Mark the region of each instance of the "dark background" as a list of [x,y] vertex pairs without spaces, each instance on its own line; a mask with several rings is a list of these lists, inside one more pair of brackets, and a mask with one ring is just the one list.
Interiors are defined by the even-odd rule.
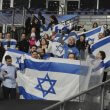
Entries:
[[[87,8],[91,9],[95,9],[97,5],[95,4],[97,4],[97,0],[81,0],[81,8],[84,9],[89,9]],[[46,8],[46,0],[32,0],[31,4],[31,8],[37,8],[35,9],[40,8]],[[28,0],[14,0],[15,3],[14,4],[15,7],[25,6],[28,7]],[[110,0],[100,0],[100,9],[106,8],[104,9],[110,9]],[[3,8],[6,8],[10,6],[10,0],[3,0]],[[72,3],[74,6],[74,8],[72,7],[74,11],[75,5],[76,7],[77,3],[75,0],[74,3]]]

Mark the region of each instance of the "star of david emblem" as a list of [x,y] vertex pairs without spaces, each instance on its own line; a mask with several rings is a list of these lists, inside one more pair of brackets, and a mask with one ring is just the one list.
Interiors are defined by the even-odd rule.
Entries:
[[61,55],[63,51],[64,50],[62,45],[61,44],[58,46],[56,46],[56,51],[58,51]]
[[17,57],[16,59],[16,63],[19,64],[21,59],[21,57]]
[[[50,79],[49,74],[48,76],[48,72],[44,78],[37,78],[38,82],[38,84],[35,88],[40,91],[42,92],[43,96],[44,97],[50,93],[52,94],[56,94],[54,89],[55,83],[56,85],[56,80]],[[45,83],[48,82],[50,86],[50,87],[47,88],[43,87],[44,82]]]

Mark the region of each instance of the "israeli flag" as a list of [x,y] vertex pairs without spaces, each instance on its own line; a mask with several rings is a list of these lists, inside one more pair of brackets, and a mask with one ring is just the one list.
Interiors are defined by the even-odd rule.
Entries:
[[51,58],[47,60],[37,60],[30,57],[26,55],[23,63],[19,64],[24,68],[24,74],[20,73],[18,75],[17,82],[19,87],[19,91],[21,96],[21,98],[35,100],[41,99],[48,100],[55,100],[59,101],[63,100],[68,97],[72,96],[78,93],[79,93],[79,86],[80,68],[80,61],[78,61],[74,60],[74,61],[62,59],[56,58]]
[[2,64],[6,64],[5,60],[5,56],[8,55],[10,55],[12,58],[12,64],[18,68],[19,68],[19,64],[21,60],[21,57],[24,53],[25,54],[27,53],[23,52],[13,49],[8,49],[5,53],[4,58],[3,56]]
[[68,38],[68,34],[62,35],[62,33],[58,33],[58,35],[57,33],[53,41],[56,42],[60,42],[61,41],[65,42]]
[[104,27],[102,26],[100,26],[96,28],[83,33],[79,34],[78,37],[79,37],[84,34],[86,36],[86,40],[93,40],[94,42],[98,40],[98,37],[99,33],[104,33]]
[[103,26],[101,26],[94,29],[90,30],[89,31],[78,34],[75,32],[71,32],[64,40],[66,44],[68,42],[68,38],[71,37],[76,38],[74,39],[79,39],[81,35],[85,34],[84,35],[86,36],[86,40],[89,41],[93,42],[93,43],[97,41],[98,39],[99,32],[100,33],[104,33],[104,29]]
[[44,31],[40,32],[40,36],[42,36],[42,37],[46,34],[48,34],[50,37],[52,34],[52,30],[50,29],[47,30],[49,31]]
[[57,57],[60,57],[64,55],[64,48],[62,44],[58,42],[49,42],[49,45],[47,49],[46,48],[46,53],[51,53]]
[[106,59],[104,60],[105,66],[106,69],[110,67],[110,48],[109,50],[110,46],[110,36],[103,38],[99,40],[94,44],[91,46],[91,50],[94,55],[95,55],[100,51],[104,51],[106,55]]
[[61,24],[57,24],[59,25],[55,25],[53,28],[53,31],[58,33],[60,31],[66,28],[68,26]]
[[70,34],[68,36],[64,38],[64,42],[67,43],[68,42],[68,38],[71,37],[72,37],[77,40],[78,38],[79,40],[80,36],[84,34],[86,36],[86,40],[93,43],[98,41],[98,37],[99,33],[103,33],[104,31],[104,30],[103,26],[100,26],[100,27],[90,30],[89,31],[78,34],[75,32],[68,33]]

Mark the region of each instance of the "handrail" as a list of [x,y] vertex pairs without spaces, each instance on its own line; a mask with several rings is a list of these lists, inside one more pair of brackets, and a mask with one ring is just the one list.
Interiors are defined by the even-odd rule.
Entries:
[[66,102],[76,98],[89,92],[99,87],[103,86],[108,83],[110,83],[110,80],[107,80],[107,81],[100,83],[100,84],[93,87],[87,90],[83,91],[78,94],[75,95],[64,100],[55,104],[53,104],[53,105],[43,109],[44,110],[50,110],[59,106],[60,105],[61,105]]
[[[33,14],[27,7],[24,7],[32,16]],[[39,19],[35,16],[34,14],[35,19]]]

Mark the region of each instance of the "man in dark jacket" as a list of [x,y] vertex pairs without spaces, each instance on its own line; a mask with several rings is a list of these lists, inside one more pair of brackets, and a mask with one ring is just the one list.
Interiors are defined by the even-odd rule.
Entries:
[[29,43],[26,38],[26,34],[24,32],[21,37],[21,41],[19,42],[18,42],[17,46],[18,50],[28,53],[29,49]]

